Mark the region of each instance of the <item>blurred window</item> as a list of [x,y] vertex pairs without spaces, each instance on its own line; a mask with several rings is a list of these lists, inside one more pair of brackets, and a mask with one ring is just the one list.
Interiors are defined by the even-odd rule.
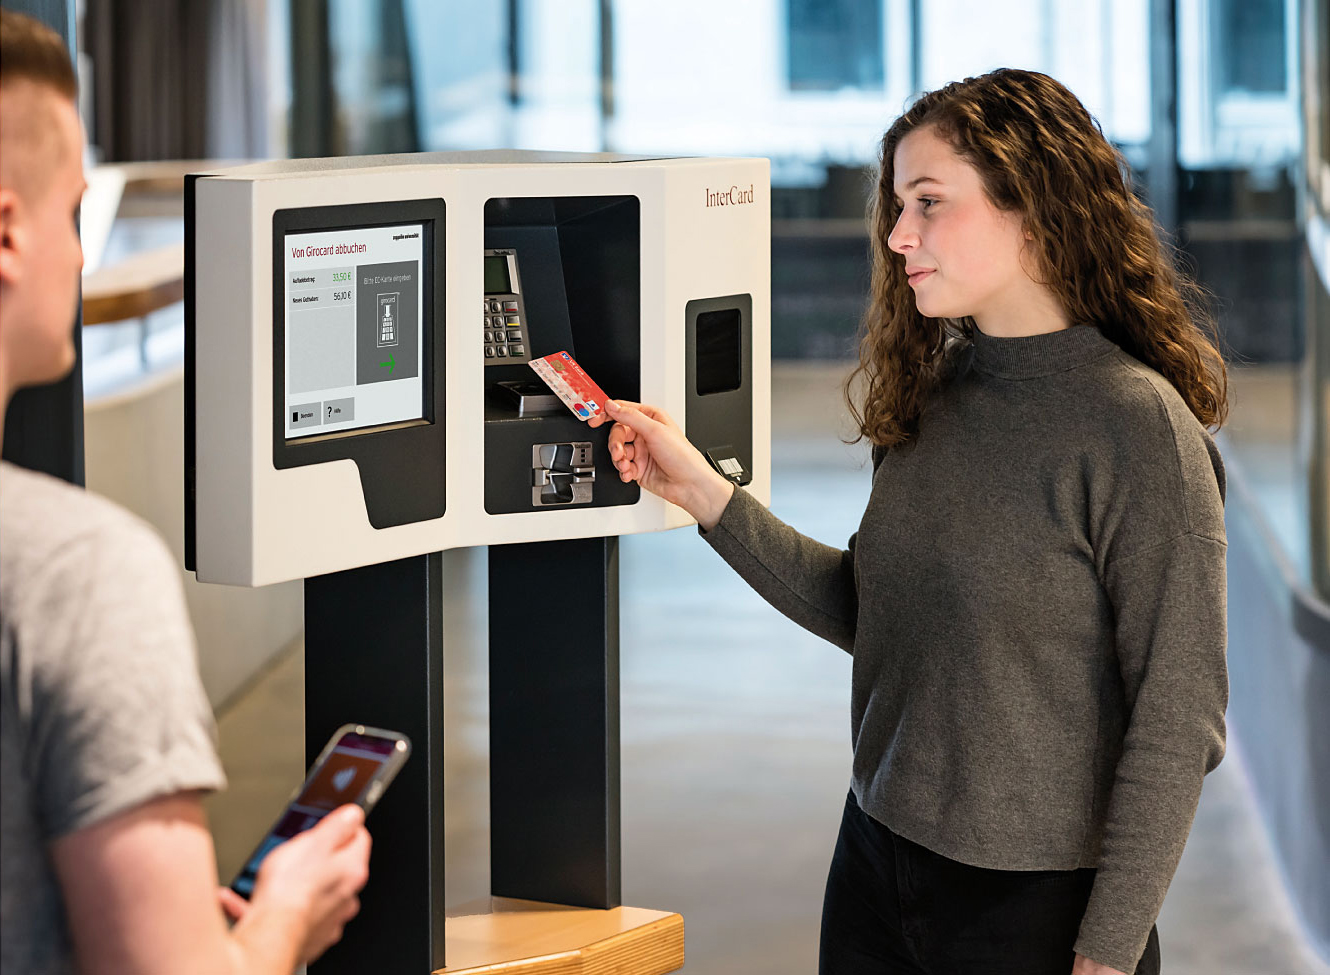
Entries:
[[1218,0],[1215,13],[1216,47],[1219,53],[1219,86],[1223,92],[1236,91],[1254,93],[1284,93],[1287,87],[1285,9],[1285,0]]
[[425,0],[405,0],[406,32],[417,96],[417,122],[422,150],[438,150],[486,148],[510,144],[510,41],[508,4],[495,2],[462,5]]
[[1288,25],[1295,22],[1295,0],[1177,0],[1178,31],[1180,159],[1185,168],[1200,169],[1237,166],[1284,167],[1297,158],[1300,138],[1295,77],[1295,38]]
[[798,91],[831,91],[850,88],[881,91],[884,81],[881,0],[786,0],[789,88]]
[[333,154],[346,155],[415,151],[419,148],[411,53],[407,43],[406,18],[402,0],[382,0],[373,4],[355,0],[333,0],[328,6],[330,44],[336,55],[332,60],[332,84],[336,114],[336,128],[332,144]]

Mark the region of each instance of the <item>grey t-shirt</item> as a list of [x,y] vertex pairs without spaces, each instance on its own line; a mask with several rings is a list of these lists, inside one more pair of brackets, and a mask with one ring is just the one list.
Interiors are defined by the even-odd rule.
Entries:
[[1098,868],[1076,950],[1118,970],[1134,971],[1184,846],[1205,775],[1223,756],[1226,700],[1226,598],[1223,464],[1211,438],[1167,380],[1123,351],[1093,326],[1013,339],[976,335],[973,347],[957,350],[955,376],[925,409],[915,441],[880,454],[868,506],[847,551],[820,544],[784,524],[743,491],[737,491],[707,540],[755,589],[791,619],[852,653],[853,790],[864,811],[899,834],[949,858],[981,867],[1011,870]]
[[63,903],[50,855],[51,841],[159,797],[183,791],[219,789],[226,784],[215,747],[215,724],[198,676],[193,640],[176,567],[164,545],[148,526],[108,501],[60,481],[7,464],[0,464],[0,930],[0,975],[72,972],[73,964]]

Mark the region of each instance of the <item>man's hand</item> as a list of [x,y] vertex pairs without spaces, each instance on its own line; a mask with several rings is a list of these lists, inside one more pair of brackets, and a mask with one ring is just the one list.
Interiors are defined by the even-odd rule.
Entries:
[[229,887],[221,886],[217,888],[219,904],[227,918],[233,924],[239,922],[249,910],[249,902]]
[[253,927],[266,936],[266,916],[295,917],[304,934],[299,961],[307,965],[340,939],[344,925],[359,911],[358,894],[367,881],[371,839],[364,825],[364,812],[356,805],[345,805],[327,815],[315,826],[278,846],[265,858],[259,870],[253,896],[233,932],[240,941],[248,940]]
[[1073,968],[1072,975],[1126,975],[1128,974],[1099,963],[1079,954],[1076,954]]

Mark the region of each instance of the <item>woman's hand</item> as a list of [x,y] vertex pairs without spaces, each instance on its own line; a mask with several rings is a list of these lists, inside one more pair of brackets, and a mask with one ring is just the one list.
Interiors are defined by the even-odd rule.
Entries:
[[1079,954],[1076,954],[1072,971],[1072,975],[1126,975],[1128,974],[1099,963]]
[[[651,406],[610,399],[606,404],[606,414],[616,422],[609,435],[610,457],[624,482],[636,480],[643,488],[685,509],[705,531],[714,528],[732,495],[734,486],[711,467],[707,460],[694,448],[668,414]],[[606,422],[603,415],[589,420],[589,426],[596,427]]]

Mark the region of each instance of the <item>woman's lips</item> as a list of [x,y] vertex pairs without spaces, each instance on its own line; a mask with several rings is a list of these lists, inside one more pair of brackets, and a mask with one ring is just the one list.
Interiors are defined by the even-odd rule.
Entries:
[[921,270],[910,273],[908,273],[907,277],[909,285],[914,286],[916,285],[934,272],[933,268],[926,270]]

